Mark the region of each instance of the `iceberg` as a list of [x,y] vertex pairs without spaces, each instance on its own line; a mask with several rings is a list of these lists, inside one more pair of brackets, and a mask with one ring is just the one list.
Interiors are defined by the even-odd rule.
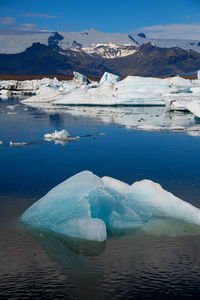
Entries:
[[44,135],[44,139],[47,141],[51,141],[53,140],[56,142],[54,143],[59,143],[63,144],[62,142],[66,143],[68,141],[76,141],[80,139],[80,137],[79,136],[73,137],[71,137],[69,133],[64,129],[60,131],[55,130],[52,134],[48,133]]
[[14,142],[10,141],[9,145],[10,143],[10,146],[25,146],[28,144],[25,142]]
[[84,240],[102,242],[106,240],[108,236],[130,233],[140,230],[148,231],[148,224],[154,223],[154,219],[164,219],[168,218],[195,225],[200,225],[200,210],[163,189],[159,184],[148,180],[144,180],[136,182],[130,185],[110,177],[99,177],[89,171],[83,171],[71,177],[54,188],[43,197],[35,203],[22,215],[21,220],[23,223],[31,227],[43,230],[49,230],[60,235]]
[[57,140],[68,140],[68,139],[70,136],[70,134],[64,129],[60,131],[55,130],[52,134],[46,134],[44,135],[44,139]]
[[70,81],[59,81],[55,78],[54,80],[50,79],[43,79],[38,82],[39,87],[36,91],[34,96],[22,101],[23,104],[40,103],[50,103],[54,105],[88,105],[109,106],[126,105],[124,106],[137,105],[165,106],[168,102],[168,107],[170,107],[171,100],[169,100],[171,96],[178,96],[174,99],[179,100],[187,96],[186,100],[188,100],[188,94],[199,96],[200,92],[199,83],[197,80],[193,81],[179,77],[158,78],[135,76],[129,76],[122,80],[117,75],[105,72],[98,83],[97,81],[90,82],[87,77],[77,72],[74,72],[74,78]]
[[9,95],[9,90],[1,90],[0,93],[0,97],[4,99],[7,99]]
[[186,104],[186,108],[196,116],[199,118],[200,118],[200,101],[194,100]]

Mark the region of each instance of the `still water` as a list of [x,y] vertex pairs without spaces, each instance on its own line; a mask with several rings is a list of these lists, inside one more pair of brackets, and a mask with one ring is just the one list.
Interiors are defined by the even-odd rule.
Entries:
[[[176,113],[167,113],[163,107],[131,108],[66,107],[53,109],[34,108],[22,106],[17,99],[0,100],[0,140],[4,142],[0,147],[0,299],[126,299],[141,298],[162,299],[185,298],[200,295],[200,235],[198,230],[191,229],[176,222],[166,232],[160,219],[160,232],[145,235],[135,234],[108,239],[105,245],[98,250],[94,244],[92,250],[79,254],[76,247],[57,239],[53,236],[45,233],[33,237],[20,224],[19,217],[29,206],[59,183],[80,171],[90,170],[99,176],[110,176],[121,180],[130,184],[137,180],[150,179],[161,184],[168,191],[200,208],[200,136],[183,131],[164,130],[160,131],[143,131],[135,129],[138,124],[148,125],[193,126],[200,123],[192,114]],[[61,144],[44,141],[43,134],[55,131],[65,129],[73,136],[80,136],[80,140]],[[10,146],[9,141],[18,142],[27,142],[26,146]]]

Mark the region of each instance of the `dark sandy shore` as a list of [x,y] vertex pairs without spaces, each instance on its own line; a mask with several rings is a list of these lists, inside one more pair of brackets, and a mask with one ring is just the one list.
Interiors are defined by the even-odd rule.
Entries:
[[[57,79],[62,80],[72,80],[73,78],[73,74],[72,76],[58,75],[24,75],[6,74],[0,74],[0,80],[17,80],[21,81],[26,80],[40,79],[45,78],[50,78],[52,79],[56,77]],[[100,77],[93,77],[87,76],[88,78],[92,80],[99,81],[100,79]]]
[[[57,75],[24,75],[6,74],[0,74],[0,80],[17,80],[21,81],[26,80],[41,79],[46,77],[47,78],[51,78],[53,79],[55,77],[60,80],[69,80],[73,79],[73,76]],[[188,79],[197,79],[197,76],[193,75],[184,75],[180,77],[182,77]],[[95,81],[99,81],[100,79],[100,77],[95,77],[87,76],[90,80]],[[165,78],[170,76],[158,76],[158,78]],[[125,78],[126,77],[121,77],[121,80]],[[172,74],[171,76],[173,76]]]

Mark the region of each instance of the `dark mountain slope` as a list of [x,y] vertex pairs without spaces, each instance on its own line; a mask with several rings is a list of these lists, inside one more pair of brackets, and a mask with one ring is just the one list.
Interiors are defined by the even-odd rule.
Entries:
[[113,66],[111,62],[106,65],[110,68],[112,68],[115,73],[119,73],[123,69],[123,76],[131,75],[154,76],[164,75],[179,74],[189,74],[196,73],[197,70],[200,69],[200,54],[192,50],[184,50],[180,48],[160,48],[153,45],[149,43],[138,47],[138,51],[132,55],[123,58],[115,59]]
[[178,48],[159,48],[150,43],[138,47],[136,52],[130,55],[124,57],[108,59],[95,55],[90,55],[80,50],[80,51],[69,49],[65,51],[64,55],[55,49],[56,47],[47,46],[39,43],[35,43],[25,51],[18,54],[0,54],[0,74],[7,74],[32,75],[54,74],[57,75],[72,75],[72,71],[77,71],[89,76],[101,76],[106,71],[114,73],[123,76],[131,75],[152,76],[179,74],[191,74],[196,72],[200,67],[200,53],[190,50],[185,50]]

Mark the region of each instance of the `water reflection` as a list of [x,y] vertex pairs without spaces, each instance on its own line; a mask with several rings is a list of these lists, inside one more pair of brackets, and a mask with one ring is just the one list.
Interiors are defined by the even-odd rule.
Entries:
[[[193,114],[186,112],[179,111],[174,112],[170,112],[164,107],[147,107],[143,106],[129,107],[109,107],[87,106],[63,106],[56,107],[49,104],[38,104],[34,106],[39,110],[42,110],[49,114],[51,119],[54,113],[56,117],[59,113],[61,114],[65,113],[75,117],[84,117],[93,119],[97,119],[101,121],[106,124],[111,124],[119,126],[123,126],[129,129],[157,130],[165,129],[168,130],[170,129],[175,130],[183,130],[189,127],[199,125],[200,121]],[[200,127],[195,130],[197,136],[197,131],[200,131]]]
[[[3,144],[0,148],[1,153],[1,175],[0,189],[2,195],[8,195],[10,200],[0,201],[0,257],[1,261],[0,276],[0,299],[131,299],[135,298],[168,299],[182,299],[190,296],[198,299],[200,292],[199,252],[200,244],[199,228],[191,225],[164,219],[153,220],[138,233],[107,239],[106,249],[92,256],[87,256],[87,251],[78,254],[79,245],[73,246],[71,241],[67,244],[51,234],[40,236],[36,239],[13,225],[13,219],[18,218],[26,208],[57,184],[81,170],[90,169],[100,176],[108,175],[129,183],[146,178],[156,181],[181,198],[199,207],[199,191],[200,169],[199,154],[200,140],[181,134],[166,132],[154,134],[102,126],[103,123],[133,129],[135,124],[147,122],[147,118],[142,115],[143,111],[160,126],[159,119],[169,124],[189,127],[198,125],[200,120],[187,113],[167,113],[164,108],[127,108],[69,107],[40,110],[23,106],[16,101],[1,102],[0,126],[0,139],[8,143],[11,140],[31,142],[28,147],[7,147]],[[108,135],[95,139],[89,138],[81,139],[81,143],[70,143],[65,147],[56,147],[51,143],[43,143],[43,137],[45,133],[63,129],[67,128],[72,135],[86,135],[90,137],[98,132],[108,132]],[[51,122],[50,116],[58,113],[64,122],[60,128],[56,122]],[[18,114],[8,116],[6,105],[17,104],[14,109]],[[32,141],[42,141],[36,146]],[[15,199],[18,194],[19,200]]]
[[106,247],[106,241],[102,242],[88,241],[82,239],[74,238],[58,234],[51,231],[42,229],[38,229],[22,224],[27,233],[33,236],[39,243],[45,251],[51,260],[52,261],[57,263],[61,267],[66,269],[70,269],[74,273],[87,275],[93,271],[91,267],[88,263],[86,257],[91,256],[98,256],[103,253]]
[[[90,241],[78,238],[74,238],[69,236],[58,234],[49,230],[30,227],[23,223],[22,225],[28,233],[37,239],[37,240],[46,252],[51,260],[57,263],[62,267],[80,271],[85,273],[91,272],[90,268],[85,257],[90,256],[99,256],[106,250],[106,241],[102,242]],[[142,240],[148,238],[153,239],[158,238],[162,239],[164,237],[169,238],[173,238],[195,236],[200,236],[200,226],[169,218],[153,218],[142,227],[134,230],[130,230],[117,232],[113,232],[109,234],[108,242],[113,240],[122,236],[128,237],[131,236],[137,240]]]

